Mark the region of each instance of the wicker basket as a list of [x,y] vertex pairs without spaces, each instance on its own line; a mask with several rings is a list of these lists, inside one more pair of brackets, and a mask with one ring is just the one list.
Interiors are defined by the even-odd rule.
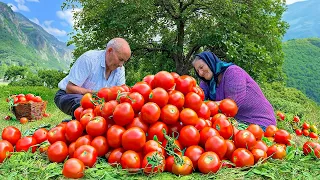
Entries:
[[26,117],[29,121],[34,120],[38,120],[43,118],[43,114],[45,113],[46,109],[47,101],[43,101],[41,102],[33,102],[23,103],[19,103],[15,106],[14,106],[12,110],[17,119],[18,120],[23,117]]

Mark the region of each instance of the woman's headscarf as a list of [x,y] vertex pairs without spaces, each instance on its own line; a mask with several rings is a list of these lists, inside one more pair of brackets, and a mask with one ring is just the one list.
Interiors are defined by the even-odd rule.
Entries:
[[229,66],[233,65],[233,63],[228,63],[220,60],[214,53],[206,51],[202,52],[202,53],[195,55],[204,61],[208,66],[213,73],[213,78],[209,81],[205,79],[202,76],[201,78],[195,69],[196,74],[198,77],[209,85],[209,98],[213,100],[217,99],[216,98],[216,85],[218,81],[218,78],[219,74],[223,73]]

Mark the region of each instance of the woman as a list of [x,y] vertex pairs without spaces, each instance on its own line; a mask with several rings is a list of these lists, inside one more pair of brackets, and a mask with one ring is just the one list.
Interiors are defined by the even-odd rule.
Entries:
[[239,121],[246,124],[257,124],[262,127],[263,131],[268,125],[276,125],[276,120],[273,108],[262,92],[257,83],[252,79],[248,73],[238,66],[233,64],[222,61],[214,54],[210,52],[202,52],[196,56],[192,63],[196,72],[197,76],[201,79],[200,86],[203,90],[205,94],[205,98],[215,101],[220,101],[226,98],[234,99],[238,107],[238,112],[235,118]]

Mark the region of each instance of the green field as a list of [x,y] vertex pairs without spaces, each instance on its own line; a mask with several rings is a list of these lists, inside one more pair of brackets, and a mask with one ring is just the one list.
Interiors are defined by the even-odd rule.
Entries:
[[[184,176],[177,176],[170,173],[164,173],[148,176],[144,175],[140,173],[132,175],[119,168],[113,168],[107,164],[104,158],[99,159],[99,162],[92,168],[86,170],[85,175],[83,179],[169,179],[242,179],[320,179],[320,160],[313,159],[311,156],[303,156],[299,147],[301,146],[301,142],[305,142],[308,138],[297,137],[293,136],[294,143],[292,148],[288,148],[289,156],[284,160],[274,160],[270,159],[264,163],[257,163],[254,167],[245,169],[231,168],[226,168],[222,169],[215,174],[203,175],[199,173],[193,173],[192,175]],[[0,86],[1,95],[0,96],[0,130],[9,125],[16,126],[24,132],[29,129],[45,124],[50,124],[53,126],[57,124],[62,120],[69,117],[58,110],[53,101],[53,99],[56,89],[53,90],[42,87],[20,87]],[[0,165],[0,179],[65,179],[61,173],[63,165],[64,164],[50,163],[46,155],[38,153],[14,153],[10,158]],[[7,121],[3,119],[6,115],[13,115],[9,112],[6,98],[11,94],[18,94],[21,93],[33,93],[41,96],[44,100],[48,101],[47,113],[51,116],[35,122],[32,122],[22,125],[17,121]],[[284,123],[282,127],[286,127]],[[293,148],[296,144],[297,148]]]

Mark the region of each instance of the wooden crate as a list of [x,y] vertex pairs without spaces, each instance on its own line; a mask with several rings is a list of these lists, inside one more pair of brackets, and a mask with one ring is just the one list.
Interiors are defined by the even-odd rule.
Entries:
[[15,115],[17,120],[18,120],[23,117],[26,117],[29,121],[42,119],[45,112],[46,111],[47,101],[44,101],[40,102],[35,102],[19,103],[14,106],[12,110],[14,115]]

